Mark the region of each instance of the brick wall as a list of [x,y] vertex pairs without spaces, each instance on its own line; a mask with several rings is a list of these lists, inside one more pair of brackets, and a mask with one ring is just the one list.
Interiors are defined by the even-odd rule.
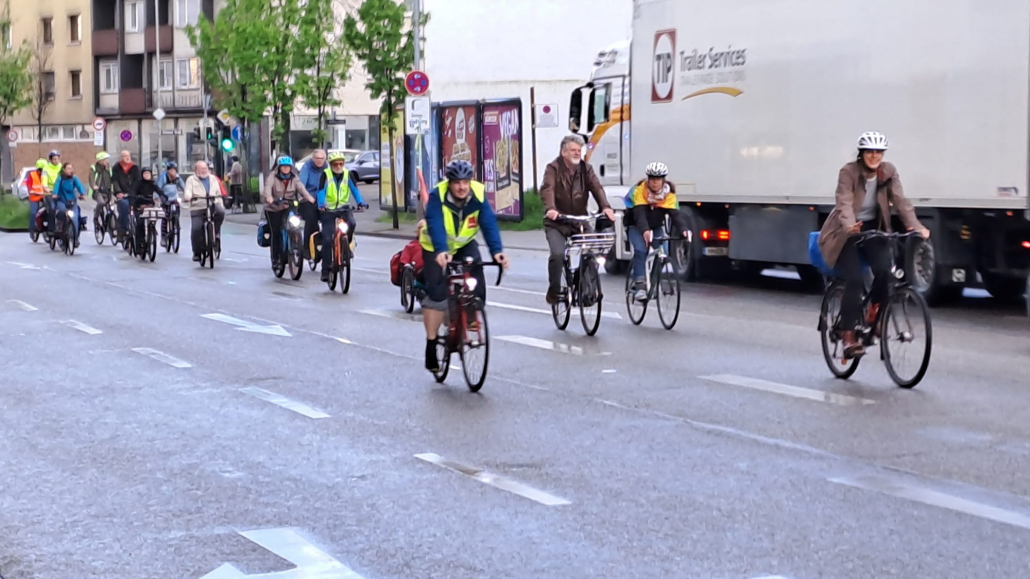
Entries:
[[12,172],[16,177],[23,167],[34,167],[37,159],[41,158],[45,159],[50,151],[56,149],[62,154],[62,162],[69,162],[73,164],[77,175],[84,183],[88,177],[88,167],[95,162],[95,155],[104,148],[95,146],[90,142],[55,142],[49,143],[44,141],[43,143],[30,142],[32,143],[19,142],[11,151],[15,163]]

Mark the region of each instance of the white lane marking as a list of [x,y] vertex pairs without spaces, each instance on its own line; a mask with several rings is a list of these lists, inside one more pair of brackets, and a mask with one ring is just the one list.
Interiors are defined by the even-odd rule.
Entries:
[[788,577],[780,575],[766,575],[768,576],[763,576],[752,578],[755,579],[792,579]]
[[386,270],[360,267],[353,265],[351,267],[354,271],[358,271],[366,273],[380,274],[380,275],[390,273]]
[[278,324],[266,326],[242,320],[226,315],[218,313],[202,314],[201,317],[212,320],[236,326],[238,331],[241,331],[286,337],[291,337],[293,336]]
[[396,311],[376,309],[363,309],[358,312],[375,316],[404,321],[417,322],[422,323],[422,315],[411,314],[401,311]]
[[617,370],[615,369],[606,369],[602,370],[602,373],[607,374],[613,374],[617,372]]
[[546,296],[546,292],[542,292],[501,286],[493,286],[489,289],[515,293],[538,296]]
[[156,360],[174,367],[183,369],[193,367],[189,363],[154,349],[150,348],[133,348],[132,351],[149,357]]
[[6,263],[20,267],[21,269],[36,270],[40,270],[41,268],[37,266],[30,264],[23,263],[21,262],[9,261]]
[[6,302],[11,304],[20,309],[27,312],[36,311],[39,309],[23,301],[11,299],[12,300],[6,300]]
[[96,335],[104,333],[100,330],[87,325],[75,320],[61,321],[62,324],[72,328],[90,335]]
[[702,376],[701,379],[716,382],[805,399],[846,406],[851,405],[868,405],[875,404],[874,400],[833,393],[788,385],[752,378],[727,374]]
[[222,257],[221,259],[228,262],[237,263],[244,263],[248,261],[249,260],[245,258],[243,259],[238,259],[226,257]]
[[[548,315],[548,316],[552,315],[551,310],[547,310],[522,306],[488,301],[488,306],[504,309],[534,313]],[[620,314],[613,312],[602,311],[602,317],[612,319],[623,319]]]
[[459,473],[496,488],[501,489],[548,506],[556,506],[572,504],[567,500],[499,475],[493,474],[478,468],[466,466],[456,462],[450,461],[434,453],[415,454],[416,458]]
[[313,419],[319,419],[328,418],[331,416],[323,412],[300,402],[290,399],[278,394],[256,387],[240,388],[241,392],[259,399],[263,400]]
[[864,490],[872,491],[985,519],[1030,530],[1030,515],[963,498],[905,482],[896,478],[882,475],[863,475],[854,477],[844,477],[827,479],[831,482]]
[[521,335],[509,335],[505,336],[498,336],[497,339],[504,341],[556,352],[574,355],[583,355],[583,349],[580,347]]
[[284,528],[275,528],[240,532],[239,534],[268,551],[296,566],[288,571],[256,575],[247,575],[240,571],[233,564],[225,563],[200,579],[242,579],[246,577],[252,577],[288,579],[313,579],[317,578],[332,579],[362,579],[361,576],[299,535],[294,529]]

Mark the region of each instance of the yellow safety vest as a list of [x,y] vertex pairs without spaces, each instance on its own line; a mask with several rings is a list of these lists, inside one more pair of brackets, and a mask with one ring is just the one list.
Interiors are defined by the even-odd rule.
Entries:
[[52,190],[61,172],[61,164],[55,165],[47,163],[43,170],[43,186]]
[[327,182],[326,201],[326,205],[329,210],[335,210],[343,206],[348,204],[351,196],[349,181],[349,171],[345,168],[343,172],[343,177],[340,187],[336,187],[335,176],[331,169],[327,168],[325,172]]
[[[463,215],[460,230],[456,230],[454,211],[446,205],[449,181],[444,179],[437,187],[437,192],[440,197],[445,228],[447,235],[448,253],[453,254],[471,242],[479,232],[479,209]],[[439,251],[434,248],[427,226],[421,230],[419,237],[420,245],[427,251]],[[485,203],[485,186],[477,181],[471,181],[471,190],[476,199],[481,203]]]

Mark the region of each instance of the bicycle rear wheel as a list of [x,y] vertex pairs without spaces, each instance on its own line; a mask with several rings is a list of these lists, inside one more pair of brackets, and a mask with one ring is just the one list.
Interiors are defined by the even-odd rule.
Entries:
[[820,312],[819,328],[821,336],[822,348],[825,361],[830,370],[838,379],[849,379],[857,369],[861,358],[845,358],[842,334],[840,330],[841,324],[841,307],[845,288],[839,283],[833,283],[828,289],[823,299]]
[[570,294],[568,280],[568,270],[564,265],[559,280],[560,287],[557,302],[551,306],[553,319],[558,330],[566,330],[571,317]]
[[671,263],[667,259],[659,272],[656,291],[658,314],[663,327],[668,330],[672,330],[677,322],[680,311],[681,300],[680,283]]
[[888,372],[892,379],[899,387],[909,389],[915,387],[925,375],[930,361],[932,346],[932,327],[929,309],[923,297],[909,287],[896,289],[889,299],[887,306],[880,319],[881,329],[881,351]]
[[488,370],[490,342],[486,315],[481,303],[477,300],[469,312],[467,307],[467,313],[464,320],[465,325],[464,338],[459,350],[463,373],[470,392],[479,392],[485,381]]
[[646,316],[648,301],[638,301],[635,297],[633,287],[632,272],[628,272],[626,278],[626,298],[627,312],[631,321],[635,325],[640,325]]
[[585,331],[588,336],[596,335],[602,315],[602,296],[598,271],[596,260],[589,256],[581,262],[579,274],[578,298],[581,321]]
[[413,269],[409,264],[402,269],[401,278],[400,296],[402,308],[408,313],[412,313],[414,309],[414,274]]

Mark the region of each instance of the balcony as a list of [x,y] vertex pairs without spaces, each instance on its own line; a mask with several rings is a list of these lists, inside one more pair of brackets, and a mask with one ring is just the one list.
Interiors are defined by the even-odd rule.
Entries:
[[119,113],[125,115],[137,115],[144,114],[147,110],[147,90],[144,88],[123,88],[119,93]]
[[203,107],[203,96],[200,90],[185,90],[179,89],[175,93],[167,92],[162,92],[159,97],[160,106],[167,111],[180,110],[201,110]]
[[[173,30],[171,26],[167,25],[159,26],[160,32],[160,52],[164,53],[168,53],[172,51],[173,43]],[[150,53],[155,52],[155,30],[153,26],[148,26],[144,32],[144,36],[145,52]]]
[[119,30],[113,28],[104,30],[94,30],[92,33],[92,48],[94,56],[117,56],[119,53]]

